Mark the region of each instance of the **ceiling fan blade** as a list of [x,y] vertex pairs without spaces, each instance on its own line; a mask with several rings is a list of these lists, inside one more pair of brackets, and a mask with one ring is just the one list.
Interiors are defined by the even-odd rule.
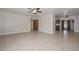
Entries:
[[36,12],[42,13],[42,11],[38,11]]
[[41,8],[36,8],[36,10],[39,10]]
[[30,10],[34,10],[32,8],[28,8]]

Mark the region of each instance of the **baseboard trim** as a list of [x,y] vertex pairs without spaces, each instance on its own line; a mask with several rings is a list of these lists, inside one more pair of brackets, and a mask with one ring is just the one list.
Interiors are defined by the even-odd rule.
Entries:
[[19,32],[14,32],[10,33],[0,34],[0,36],[8,35],[17,34],[29,32],[32,32],[30,31],[23,31]]

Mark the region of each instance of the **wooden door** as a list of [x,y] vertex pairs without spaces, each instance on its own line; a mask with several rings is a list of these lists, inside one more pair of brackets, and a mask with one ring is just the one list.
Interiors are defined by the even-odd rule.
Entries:
[[34,30],[38,31],[38,20],[33,20],[33,30]]

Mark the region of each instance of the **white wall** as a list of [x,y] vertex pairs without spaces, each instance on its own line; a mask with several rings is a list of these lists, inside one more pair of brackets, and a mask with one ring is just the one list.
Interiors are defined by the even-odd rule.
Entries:
[[0,12],[0,35],[10,34],[24,32],[29,32],[31,30],[31,26],[30,17],[28,16],[16,14],[4,12]]
[[45,15],[41,15],[39,19],[39,31],[42,32],[49,33],[53,34],[53,15],[51,14],[43,14]]
[[74,22],[75,20],[74,26],[74,30],[75,32],[79,32],[79,15],[77,16],[75,16]]

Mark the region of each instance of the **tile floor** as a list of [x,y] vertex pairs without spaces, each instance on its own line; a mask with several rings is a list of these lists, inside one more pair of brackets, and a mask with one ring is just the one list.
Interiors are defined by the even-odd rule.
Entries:
[[67,33],[68,32],[60,33],[58,32],[54,34],[49,34],[40,32],[36,32],[35,31],[31,32],[25,33],[16,34],[8,35],[0,36],[0,51],[79,51],[79,33],[75,33],[71,32]]

